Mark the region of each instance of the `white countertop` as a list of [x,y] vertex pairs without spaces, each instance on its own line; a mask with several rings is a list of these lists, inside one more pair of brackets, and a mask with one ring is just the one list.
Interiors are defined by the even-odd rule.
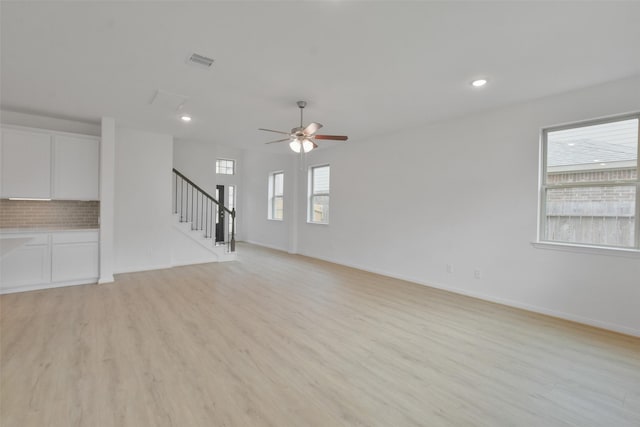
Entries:
[[31,233],[41,233],[64,232],[78,232],[95,231],[99,231],[99,228],[78,228],[56,227],[43,227],[41,228],[0,228],[0,235],[4,234]]

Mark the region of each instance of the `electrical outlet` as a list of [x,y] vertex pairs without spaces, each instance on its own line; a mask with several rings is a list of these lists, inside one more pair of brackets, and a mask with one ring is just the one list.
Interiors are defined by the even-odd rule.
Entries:
[[454,272],[454,269],[452,264],[447,264],[446,267],[446,272],[450,274]]
[[474,276],[476,279],[480,279],[481,277],[481,271],[479,270],[474,270]]

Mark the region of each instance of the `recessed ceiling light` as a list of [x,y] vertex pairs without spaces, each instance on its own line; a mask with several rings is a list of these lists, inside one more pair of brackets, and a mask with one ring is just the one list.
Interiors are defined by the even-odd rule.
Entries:
[[601,166],[606,166],[606,163],[600,163]]
[[472,81],[471,85],[475,87],[481,87],[487,84],[487,80],[485,79],[479,79]]
[[181,120],[185,122],[190,122],[192,120],[191,116],[184,114],[180,116]]
[[566,145],[570,146],[575,146],[575,143],[571,143],[571,142]]
[[597,159],[595,159],[592,161],[596,163],[601,162],[601,160]]

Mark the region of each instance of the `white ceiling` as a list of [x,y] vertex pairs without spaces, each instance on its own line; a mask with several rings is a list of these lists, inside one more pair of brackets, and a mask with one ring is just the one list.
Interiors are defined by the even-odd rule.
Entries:
[[[4,109],[88,120],[107,115],[128,126],[230,145],[276,150],[287,148],[261,144],[278,136],[257,131],[258,126],[286,130],[297,125],[299,118],[295,100],[308,100],[304,122],[317,121],[326,125],[321,133],[348,134],[352,142],[437,120],[640,74],[640,2],[547,2],[356,2],[335,0],[318,2],[56,2],[1,2],[1,104]],[[189,125],[179,122],[176,111],[152,107],[149,103],[157,89],[189,97],[184,109],[195,118]],[[192,51],[215,58],[213,70],[204,70],[184,64]],[[481,90],[470,88],[470,80],[485,75],[491,82]]]

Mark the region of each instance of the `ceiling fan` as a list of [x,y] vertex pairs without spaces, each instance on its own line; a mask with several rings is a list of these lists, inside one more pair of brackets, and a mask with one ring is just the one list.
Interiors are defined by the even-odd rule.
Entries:
[[308,126],[304,127],[303,122],[303,110],[307,103],[304,101],[298,101],[297,104],[300,110],[300,126],[298,127],[292,128],[290,132],[279,131],[270,129],[259,128],[258,130],[283,134],[289,137],[265,143],[268,144],[290,141],[289,145],[292,150],[297,153],[305,152],[306,153],[318,147],[315,140],[323,140],[346,141],[349,137],[341,135],[319,135],[315,133],[324,125],[314,122],[310,123]]

